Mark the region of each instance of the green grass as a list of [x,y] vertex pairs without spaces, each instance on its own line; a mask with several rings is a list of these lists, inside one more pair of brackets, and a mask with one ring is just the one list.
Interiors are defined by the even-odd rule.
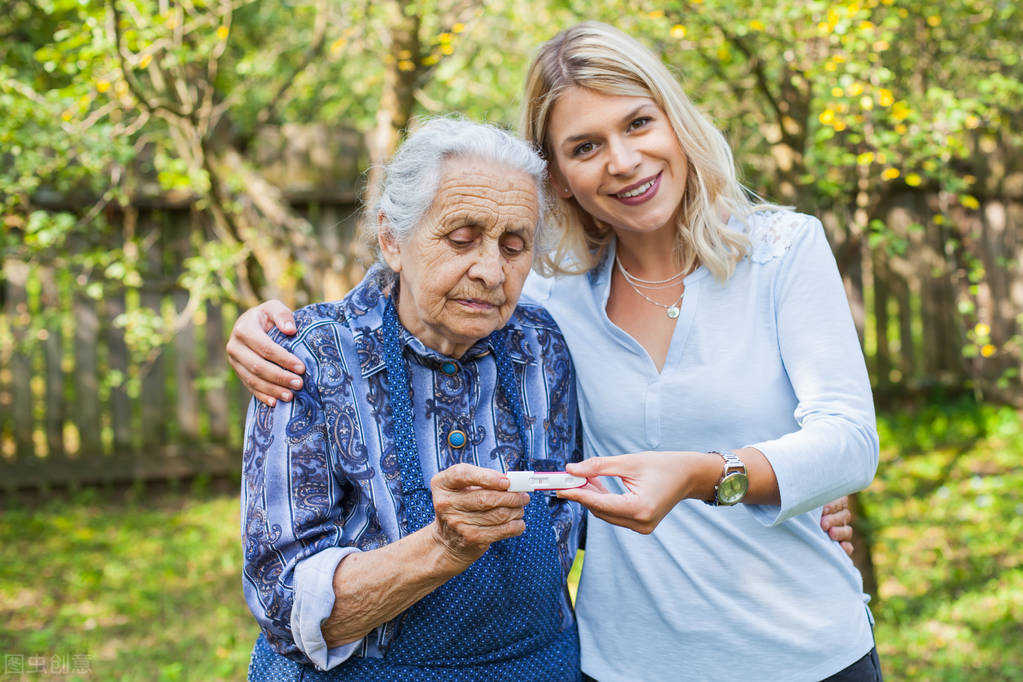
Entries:
[[[59,675],[60,679],[129,680],[244,680],[248,654],[258,630],[241,597],[238,499],[233,494],[191,490],[153,494],[138,490],[113,502],[94,491],[85,491],[65,500],[55,500],[27,508],[7,508],[0,526],[0,653],[24,656],[88,656],[89,674]],[[47,679],[34,673],[26,678]]]
[[[232,485],[219,491],[187,485],[176,491],[155,492],[139,487],[125,493],[95,490],[56,494],[44,502],[5,501],[0,518],[0,655],[88,657],[88,674],[26,675],[25,679],[162,680],[242,680],[257,629],[241,597],[238,503]],[[862,497],[871,522],[880,595],[874,602],[878,644],[887,677],[892,680],[1023,680],[1023,431],[1018,413],[1008,409],[960,403],[881,416],[882,460],[876,482]]]
[[1019,414],[1013,410],[962,402],[884,416],[879,420],[882,448],[878,477],[863,498],[874,533],[873,547],[880,594],[875,612],[878,622],[876,636],[885,672],[893,680],[1023,680],[1023,430]]

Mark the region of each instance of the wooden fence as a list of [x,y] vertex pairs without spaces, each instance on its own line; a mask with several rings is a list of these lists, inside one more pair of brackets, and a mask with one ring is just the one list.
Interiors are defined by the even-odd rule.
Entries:
[[[177,283],[183,258],[195,240],[209,238],[202,213],[186,208],[140,211],[135,241],[144,249],[147,270],[142,287],[109,287],[99,296],[89,295],[98,278],[85,271],[71,272],[16,262],[4,263],[0,336],[15,348],[0,372],[0,487],[179,477],[201,472],[234,472],[239,468],[243,422],[248,396],[228,368],[223,348],[238,309],[231,303],[207,303],[152,359],[130,360],[123,327],[113,322],[123,313],[145,308],[169,315],[184,308],[187,294]],[[961,386],[967,381],[993,380],[1020,362],[1010,339],[1020,331],[1015,318],[1023,311],[1023,239],[1017,236],[1023,219],[1023,203],[987,202],[978,212],[944,212],[949,221],[934,220],[940,209],[923,193],[910,193],[891,204],[886,215],[892,233],[877,241],[865,235],[851,248],[836,228],[831,231],[858,321],[875,386],[882,392],[893,387]],[[324,248],[345,249],[350,243],[356,219],[354,204],[312,200],[300,207],[318,229]],[[977,323],[990,327],[989,354],[966,359],[962,351]],[[979,279],[970,273],[985,265],[988,271]],[[837,224],[838,216],[825,216],[825,223]]]
[[[230,329],[240,310],[233,303],[208,302],[187,318],[172,340],[145,357],[133,357],[126,342],[126,327],[116,322],[121,314],[149,308],[168,321],[185,309],[189,293],[178,284],[185,255],[192,255],[194,241],[210,238],[204,214],[187,207],[139,210],[133,247],[139,249],[143,274],[142,287],[113,284],[103,274],[81,269],[72,272],[14,261],[4,262],[0,338],[7,341],[6,360],[0,374],[0,489],[39,485],[176,478],[201,473],[227,473],[239,470],[244,418],[249,396],[229,369],[224,349]],[[355,231],[356,205],[349,199],[339,204],[313,199],[298,207],[318,228],[319,242],[334,248],[347,249]],[[110,250],[126,249],[126,243],[109,244]]]

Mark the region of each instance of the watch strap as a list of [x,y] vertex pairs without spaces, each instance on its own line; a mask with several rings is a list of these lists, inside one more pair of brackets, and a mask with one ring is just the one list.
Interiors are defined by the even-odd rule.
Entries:
[[722,483],[730,474],[739,473],[745,476],[747,475],[746,466],[738,456],[731,450],[724,449],[722,450],[711,450],[710,453],[720,455],[724,460],[724,467],[721,477],[715,486],[710,500],[705,500],[706,503],[712,506],[724,506],[719,501],[718,492]]

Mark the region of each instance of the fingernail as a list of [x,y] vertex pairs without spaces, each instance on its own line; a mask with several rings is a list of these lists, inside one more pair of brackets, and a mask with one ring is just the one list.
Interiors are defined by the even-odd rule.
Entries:
[[292,366],[293,371],[300,373],[304,372],[304,366],[300,364],[296,364]]
[[276,403],[276,400],[272,398],[270,400],[269,398],[268,406],[273,407],[275,407]]
[[302,385],[302,381],[299,379],[295,379],[291,381],[291,383],[292,387],[296,389],[301,389]]
[[285,391],[281,393],[281,399],[285,401],[287,401],[291,399],[291,395],[289,392]]

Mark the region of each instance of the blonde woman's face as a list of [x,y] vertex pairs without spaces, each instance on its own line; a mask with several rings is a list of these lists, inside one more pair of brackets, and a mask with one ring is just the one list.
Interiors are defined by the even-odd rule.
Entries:
[[[612,227],[617,232],[654,232],[674,229],[673,220],[681,205],[685,190],[687,162],[676,135],[664,111],[651,98],[611,95],[584,88],[574,87],[566,91],[554,105],[549,119],[548,138],[553,157],[551,172],[557,190],[567,190],[590,215]],[[558,191],[559,196],[566,197],[566,191]]]

